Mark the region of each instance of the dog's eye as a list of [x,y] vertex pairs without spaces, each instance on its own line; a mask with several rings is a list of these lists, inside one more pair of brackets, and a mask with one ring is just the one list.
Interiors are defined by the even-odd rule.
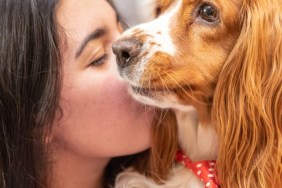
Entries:
[[214,22],[218,20],[219,16],[218,12],[215,7],[212,7],[214,6],[207,4],[205,4],[201,6],[199,10],[199,15],[200,17],[208,22]]

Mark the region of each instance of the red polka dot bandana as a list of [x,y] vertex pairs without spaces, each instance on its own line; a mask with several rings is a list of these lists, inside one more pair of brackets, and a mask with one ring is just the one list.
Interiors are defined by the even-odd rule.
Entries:
[[182,153],[182,151],[178,151],[176,155],[176,160],[189,169],[204,183],[205,187],[206,188],[220,188],[219,183],[216,177],[215,171],[215,167],[216,161],[210,160],[196,162],[192,162],[189,158]]

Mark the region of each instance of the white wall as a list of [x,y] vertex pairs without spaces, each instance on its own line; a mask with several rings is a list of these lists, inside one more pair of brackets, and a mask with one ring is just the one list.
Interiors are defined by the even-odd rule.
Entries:
[[146,22],[150,21],[153,17],[154,13],[153,15],[154,0],[113,0],[118,10],[123,18],[123,19],[130,27],[140,23]]

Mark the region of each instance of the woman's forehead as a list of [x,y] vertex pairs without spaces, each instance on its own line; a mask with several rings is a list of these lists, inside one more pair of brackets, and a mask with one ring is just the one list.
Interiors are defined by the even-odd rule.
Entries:
[[60,28],[62,28],[63,35],[67,41],[67,45],[70,55],[73,54],[80,44],[80,43],[84,41],[85,37],[90,33],[94,31],[99,28],[104,28],[107,30],[112,30],[116,22],[116,14],[114,10],[108,2],[103,0],[61,0],[58,6],[57,11],[57,17]]
[[111,6],[106,2],[108,1],[94,0],[61,0],[61,2],[58,7],[57,12],[57,16],[59,23],[62,27],[68,31],[85,30],[89,30],[87,29],[93,30],[93,27],[99,27],[99,25],[103,24],[107,24],[107,22],[111,22],[115,17],[115,12]]

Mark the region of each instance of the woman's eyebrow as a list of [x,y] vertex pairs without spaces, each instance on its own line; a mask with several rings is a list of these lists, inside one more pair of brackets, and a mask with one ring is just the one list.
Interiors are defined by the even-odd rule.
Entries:
[[78,49],[76,53],[75,58],[76,59],[80,56],[83,50],[88,43],[89,41],[94,40],[103,36],[106,35],[107,31],[107,29],[103,27],[100,27],[98,28],[86,36],[85,38]]

